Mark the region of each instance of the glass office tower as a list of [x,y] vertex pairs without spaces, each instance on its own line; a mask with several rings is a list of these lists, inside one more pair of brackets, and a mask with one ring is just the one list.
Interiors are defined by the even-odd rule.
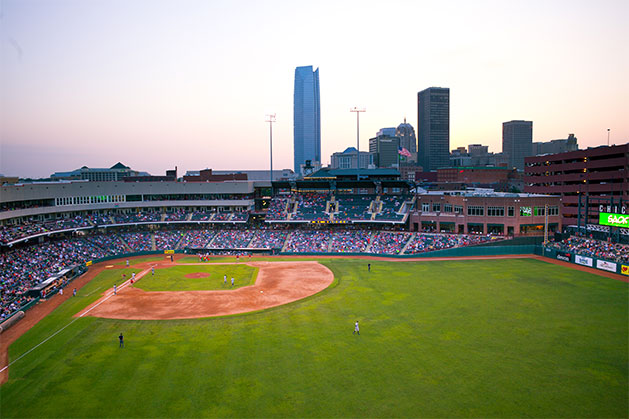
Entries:
[[418,153],[418,162],[422,166],[424,171],[431,171],[440,168],[450,166],[449,155],[450,151],[449,132],[449,103],[450,95],[449,88],[445,88],[431,87],[418,93],[418,145],[417,149]]
[[320,108],[319,83],[319,69],[313,71],[313,66],[306,66],[302,67],[297,67],[295,71],[294,92],[294,169],[295,173],[300,173],[300,166],[308,160],[313,164],[321,161]]

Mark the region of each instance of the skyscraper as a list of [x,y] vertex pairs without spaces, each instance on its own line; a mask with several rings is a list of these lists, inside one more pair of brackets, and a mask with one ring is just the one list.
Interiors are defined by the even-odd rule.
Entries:
[[406,118],[404,118],[404,122],[396,128],[396,136],[400,138],[400,146],[406,148],[412,155],[409,159],[410,162],[417,162],[417,141],[414,129],[411,124],[406,123]]
[[435,170],[442,167],[446,167],[450,166],[449,157],[449,88],[444,88],[432,87],[418,92],[418,161],[425,171]]
[[306,66],[302,67],[297,67],[295,71],[294,92],[294,167],[295,173],[300,173],[300,168],[308,159],[313,164],[321,162],[320,114],[319,77],[319,69],[313,71],[313,66]]
[[514,167],[520,170],[524,170],[524,158],[532,155],[532,121],[513,120],[503,123],[502,147],[503,153],[507,155],[509,167]]

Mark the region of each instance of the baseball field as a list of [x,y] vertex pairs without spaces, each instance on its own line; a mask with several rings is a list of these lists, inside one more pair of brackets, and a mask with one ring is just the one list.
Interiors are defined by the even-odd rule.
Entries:
[[[331,271],[334,280],[313,295],[286,304],[242,314],[177,320],[131,320],[94,317],[98,310],[76,317],[96,304],[118,304],[155,293],[177,292],[221,293],[224,299],[270,283],[275,274],[265,270],[264,260],[255,257],[249,269],[241,263],[237,277],[249,278],[236,289],[223,289],[223,279],[232,266],[216,264],[159,266],[154,276],[139,267],[113,263],[10,346],[10,378],[0,389],[0,417],[499,417],[627,417],[629,413],[629,288],[627,283],[534,259],[466,260],[401,262],[355,259],[318,259],[323,271]],[[128,279],[133,271],[144,276],[112,298],[108,293],[124,272]],[[308,283],[315,270],[304,269],[300,282]],[[119,348],[118,334],[124,333],[125,348]],[[360,322],[360,335],[353,334],[355,320]],[[261,290],[273,294],[273,287]]]

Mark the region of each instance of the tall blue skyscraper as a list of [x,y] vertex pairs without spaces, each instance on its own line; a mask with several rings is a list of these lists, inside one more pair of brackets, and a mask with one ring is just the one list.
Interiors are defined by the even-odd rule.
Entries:
[[302,67],[297,67],[295,71],[294,92],[294,169],[295,173],[300,173],[300,166],[309,160],[313,163],[321,161],[320,109],[319,80],[319,69],[313,71],[313,66],[306,66]]

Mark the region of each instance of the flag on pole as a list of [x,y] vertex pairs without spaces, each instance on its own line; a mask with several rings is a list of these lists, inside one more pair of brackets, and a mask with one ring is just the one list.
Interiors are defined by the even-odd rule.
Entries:
[[411,154],[406,148],[402,147],[398,147],[398,154],[402,156],[409,157],[411,157]]

